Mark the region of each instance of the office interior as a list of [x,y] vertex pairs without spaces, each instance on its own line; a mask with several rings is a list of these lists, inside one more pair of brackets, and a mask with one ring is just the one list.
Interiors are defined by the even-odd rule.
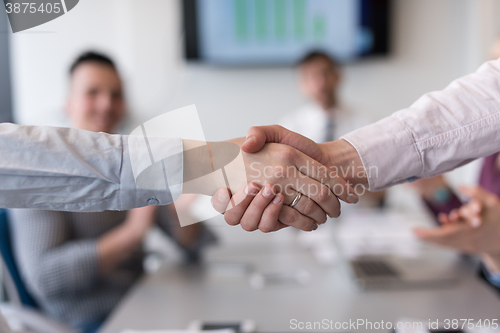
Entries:
[[[199,262],[187,265],[175,245],[157,228],[152,228],[144,240],[144,274],[120,300],[95,332],[109,333],[201,331],[214,328],[223,332],[393,332],[398,322],[424,322],[423,330],[395,329],[399,332],[428,332],[425,327],[435,323],[440,329],[458,332],[492,332],[500,319],[500,297],[497,290],[479,275],[480,259],[457,251],[423,243],[412,233],[415,227],[436,227],[435,219],[412,186],[399,185],[386,191],[383,207],[342,206],[343,214],[337,219],[329,219],[314,232],[304,232],[290,228],[271,233],[247,232],[240,227],[226,225],[222,215],[214,213],[208,197],[194,198],[189,209],[194,217],[210,215],[203,223],[217,238],[217,243],[204,249]],[[298,56],[281,61],[272,60],[214,61],[207,59],[186,59],[186,19],[196,19],[186,14],[186,7],[196,3],[221,9],[241,1],[252,12],[258,5],[274,7],[281,0],[197,0],[81,0],[75,8],[59,18],[25,31],[12,33],[6,13],[0,10],[0,120],[25,125],[70,127],[65,109],[70,66],[79,54],[91,50],[105,54],[115,61],[125,88],[127,116],[118,133],[125,134],[150,119],[188,105],[195,105],[207,141],[220,141],[243,136],[251,126],[278,124],[309,100],[299,90]],[[387,50],[373,55],[340,57],[341,82],[338,97],[355,115],[374,122],[409,106],[424,93],[443,89],[453,80],[473,72],[490,57],[490,49],[500,32],[500,2],[493,0],[386,0]],[[351,261],[366,255],[396,257],[421,274],[432,274],[433,267],[447,272],[441,280],[411,285],[362,283]],[[476,161],[444,175],[451,188],[477,183],[482,162]],[[78,328],[41,325],[39,330],[6,310],[6,318],[21,331],[48,332],[56,327],[63,333]],[[378,1],[283,0],[283,4],[306,8],[316,1],[321,6]],[[304,25],[317,24],[318,29],[329,23],[327,15],[320,24],[307,15]],[[39,309],[33,309],[41,319],[58,322]],[[473,328],[462,327],[462,319],[471,320]],[[13,303],[4,291],[1,304]],[[274,16],[267,19],[269,36]],[[457,319],[460,327],[445,325]],[[2,278],[5,291],[8,281]]]

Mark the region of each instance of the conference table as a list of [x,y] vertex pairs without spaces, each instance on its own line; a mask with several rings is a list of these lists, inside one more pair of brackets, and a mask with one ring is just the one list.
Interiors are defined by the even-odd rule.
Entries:
[[[126,329],[147,330],[186,329],[193,320],[212,322],[234,322],[252,319],[258,332],[317,331],[342,332],[391,332],[386,326],[377,330],[372,326],[381,322],[394,324],[404,318],[428,322],[452,320],[471,319],[475,322],[500,318],[500,298],[492,288],[478,277],[478,265],[476,261],[456,256],[450,267],[458,276],[457,282],[441,288],[384,290],[370,291],[362,290],[353,282],[348,266],[341,256],[334,258],[327,264],[319,262],[313,252],[298,240],[297,231],[286,229],[273,234],[247,233],[236,227],[228,227],[219,222],[213,224],[221,238],[220,244],[207,251],[201,264],[184,266],[176,264],[166,264],[154,273],[146,275],[126,296],[101,328],[100,333],[119,333]],[[285,279],[283,283],[259,284],[259,272],[285,276],[302,276],[303,280]],[[314,327],[309,330],[307,324],[329,322],[328,329]],[[354,322],[361,324],[354,328],[345,324]]]

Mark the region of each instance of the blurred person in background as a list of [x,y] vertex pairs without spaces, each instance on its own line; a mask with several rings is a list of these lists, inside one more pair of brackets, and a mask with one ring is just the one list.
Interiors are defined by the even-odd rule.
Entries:
[[[11,210],[11,223],[14,252],[22,275],[32,295],[46,314],[85,332],[94,332],[143,272],[144,253],[141,247],[143,239],[150,228],[157,225],[176,243],[188,261],[195,261],[204,247],[214,241],[213,235],[200,223],[181,228],[173,206],[149,206],[126,211],[108,211],[93,213],[64,212],[20,209]],[[65,108],[72,127],[89,131],[113,133],[126,115],[126,106],[121,78],[112,60],[106,56],[92,52],[81,54],[71,67],[69,96]]]
[[[342,105],[339,100],[339,91],[342,80],[339,63],[326,53],[319,51],[312,51],[307,54],[298,62],[297,67],[299,78],[299,89],[309,102],[298,109],[282,118],[279,123],[283,127],[300,134],[318,143],[323,143],[337,140],[343,135],[368,124],[369,120],[357,115],[351,110]],[[379,192],[367,192],[360,197],[359,206],[364,207],[384,207],[384,191]]]
[[[423,239],[434,243],[445,245],[469,253],[480,253],[481,258],[486,257],[482,252],[467,250],[471,243],[487,243],[488,238],[494,236],[500,239],[500,219],[498,223],[491,221],[488,222],[497,228],[481,225],[480,211],[479,204],[464,204],[448,183],[442,174],[431,178],[422,179],[410,184],[419,194],[428,208],[434,214],[437,223],[442,224],[442,227],[426,231],[420,230],[416,234]],[[479,202],[489,201],[496,202],[490,196],[500,196],[500,152],[484,158],[478,181],[479,188],[475,191],[464,189],[466,198],[471,198]],[[494,261],[489,254],[483,262],[487,265],[483,267],[484,274],[492,284],[500,290],[500,263],[494,265]],[[458,221],[461,211],[468,211],[475,208],[478,212],[477,216],[469,215],[467,219],[461,219],[469,222],[470,226],[450,226],[449,221]],[[494,60],[500,58],[500,37],[498,35],[490,51],[490,58]],[[500,246],[497,255],[500,256]],[[495,208],[495,203],[490,205]],[[488,229],[487,233],[482,231]]]

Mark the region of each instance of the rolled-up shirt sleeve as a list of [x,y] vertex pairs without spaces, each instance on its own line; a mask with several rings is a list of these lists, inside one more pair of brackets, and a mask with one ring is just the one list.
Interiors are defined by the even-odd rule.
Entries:
[[370,190],[377,191],[396,184],[437,175],[468,163],[477,158],[487,156],[500,150],[500,59],[483,64],[476,72],[456,80],[443,90],[426,94],[419,99],[411,106],[375,123],[352,132],[341,138],[352,144],[358,152],[367,173]]
[[[148,205],[165,205],[175,201],[182,191],[182,140],[178,138],[152,138],[153,143],[147,150],[134,150],[131,154],[130,145],[145,138],[131,138],[127,136],[91,132],[76,129],[64,128],[23,126],[4,123],[0,125],[0,192],[0,208],[30,208],[50,210],[79,211],[125,210]],[[167,163],[156,160],[162,167],[157,174],[159,183],[165,184],[171,181],[178,186],[172,187],[163,185],[152,188],[145,188],[137,185],[133,170],[133,163],[142,160],[150,161],[152,156],[175,156],[175,159],[169,158]]]

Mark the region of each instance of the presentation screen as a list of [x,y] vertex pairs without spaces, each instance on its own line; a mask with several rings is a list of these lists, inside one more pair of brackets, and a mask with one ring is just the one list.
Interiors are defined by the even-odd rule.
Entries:
[[312,50],[327,52],[341,62],[349,61],[371,55],[383,55],[389,52],[388,34],[389,8],[389,0],[186,0],[184,4],[184,19],[186,54],[188,59],[217,64],[240,65],[263,64],[292,64]]

